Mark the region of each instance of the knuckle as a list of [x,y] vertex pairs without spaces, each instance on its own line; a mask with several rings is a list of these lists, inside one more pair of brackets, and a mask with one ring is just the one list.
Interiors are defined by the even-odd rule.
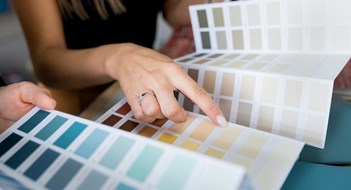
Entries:
[[146,123],[150,123],[154,121],[156,119],[153,117],[148,117],[147,114],[146,116],[142,110],[134,113],[133,111],[134,118],[138,120]]
[[35,84],[25,81],[21,81],[23,82],[15,83],[15,87],[23,90],[24,91],[29,91],[27,92],[33,91],[33,92],[37,89],[35,88],[42,89],[43,91],[46,90],[48,89],[43,89],[39,87],[38,88]]
[[135,118],[135,119],[140,120],[144,120],[145,118],[145,116],[142,111],[137,111],[133,112],[133,114]]
[[180,114],[181,109],[178,107],[172,107],[171,106],[167,107],[164,111],[164,116],[168,118],[174,118],[176,117],[179,112]]
[[152,104],[147,104],[149,105],[145,105],[144,109],[143,109],[145,114],[149,116],[154,116],[160,113],[160,109],[158,105]]
[[171,64],[168,64],[166,68],[168,72],[168,73],[172,73],[173,74],[180,71],[184,71],[183,70],[180,65],[173,63],[169,63]]
[[31,83],[27,81],[22,81],[18,83],[19,85],[28,86],[32,86],[32,83]]
[[27,89],[28,88],[33,88],[35,85],[29,82],[25,81],[20,81],[22,82],[17,83],[17,87],[18,85],[19,87]]

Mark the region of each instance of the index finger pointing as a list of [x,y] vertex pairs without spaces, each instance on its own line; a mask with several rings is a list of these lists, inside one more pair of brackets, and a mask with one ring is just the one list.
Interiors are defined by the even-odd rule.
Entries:
[[207,92],[200,86],[189,76],[184,72],[184,76],[183,74],[177,81],[182,85],[177,86],[178,89],[201,109],[215,124],[224,127],[227,125],[227,122],[222,111],[219,108],[215,102]]

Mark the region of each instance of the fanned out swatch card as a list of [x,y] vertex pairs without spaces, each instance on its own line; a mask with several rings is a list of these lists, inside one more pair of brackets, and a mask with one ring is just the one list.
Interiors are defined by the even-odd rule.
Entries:
[[[0,135],[0,168],[5,175],[0,175],[0,184],[3,189],[15,189],[19,187],[27,189],[79,189],[83,190],[90,189],[113,189],[117,190],[156,189],[164,190],[177,189],[221,189],[225,190],[240,189],[254,189],[247,175],[245,168],[239,165],[224,162],[183,149],[120,130],[101,124],[57,111],[48,111],[35,108]],[[285,173],[292,165],[282,160],[279,164],[284,164],[285,168],[276,168],[276,173]],[[280,139],[283,143],[287,143],[297,150],[302,149],[298,144],[292,143],[287,139]],[[276,166],[271,158],[272,166],[267,166],[269,171]],[[268,141],[272,144],[275,140],[265,136]],[[288,153],[294,156],[293,160],[297,158],[297,153]]]
[[[351,49],[351,13],[348,9],[351,5],[351,1],[345,0],[252,0],[191,6],[190,12],[196,48],[196,52],[179,58],[175,59],[187,72],[194,79],[210,93],[223,111],[230,122],[299,140],[316,147],[323,148],[325,143],[334,81],[336,77],[349,61]],[[189,112],[203,113],[189,99],[180,94],[179,101]]]

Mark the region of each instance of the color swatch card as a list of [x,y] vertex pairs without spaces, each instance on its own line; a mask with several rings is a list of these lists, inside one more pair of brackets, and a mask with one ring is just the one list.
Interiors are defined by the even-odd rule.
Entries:
[[224,128],[216,126],[205,116],[198,114],[189,112],[186,121],[182,123],[175,123],[168,119],[157,120],[153,123],[142,123],[134,118],[130,107],[125,98],[113,106],[100,117],[97,122],[135,134],[137,134],[154,140],[160,142],[169,144],[201,154],[205,157],[212,157],[220,161],[224,161],[228,163],[244,167],[247,171],[248,175],[257,189],[264,190],[279,189],[283,184],[299,155],[303,147],[304,143],[299,141],[258,130],[230,123],[228,127]]
[[[351,43],[351,13],[346,7],[351,4],[349,0],[252,0],[190,6],[190,12],[196,48],[197,52],[175,59],[188,73],[195,80],[209,92],[223,111],[229,121],[242,125],[295,139],[316,147],[323,148],[325,143],[334,81],[337,76],[350,59]],[[180,94],[179,101],[189,112],[203,113],[189,99]]]
[[235,52],[246,53],[250,52],[263,53],[293,53],[350,54],[351,46],[351,14],[348,8],[351,6],[351,2],[347,0],[244,0],[243,1],[216,3],[196,5],[190,6],[190,14],[196,48],[197,52]]
[[[7,185],[16,181],[16,187],[21,187],[18,182],[30,189],[107,189],[122,190],[145,189],[158,189],[162,190],[177,189],[225,189],[229,190],[238,189],[254,189],[244,167],[226,162],[156,141],[74,116],[55,111],[47,111],[35,108],[0,135],[0,153],[1,183],[5,178]],[[4,177],[3,173],[8,175]]]
[[[323,55],[276,55],[254,54],[198,53],[194,53],[176,60],[187,72],[196,81],[211,95],[224,113],[227,119],[234,123],[284,136],[302,141],[310,145],[322,148],[324,147],[327,130],[333,87],[333,80],[326,79],[327,76],[334,79],[343,66],[348,60],[349,56],[337,55],[333,56]],[[192,101],[180,94],[178,99],[187,111],[198,113],[202,113],[200,109],[192,103]],[[301,64],[295,64],[294,60]],[[303,63],[309,63],[304,66]]]

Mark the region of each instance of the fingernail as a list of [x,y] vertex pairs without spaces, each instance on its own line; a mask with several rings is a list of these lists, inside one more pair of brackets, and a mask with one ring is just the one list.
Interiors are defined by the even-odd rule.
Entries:
[[225,127],[227,127],[228,123],[227,121],[223,116],[219,115],[217,117],[216,115],[216,120],[219,125],[220,126],[224,128]]

